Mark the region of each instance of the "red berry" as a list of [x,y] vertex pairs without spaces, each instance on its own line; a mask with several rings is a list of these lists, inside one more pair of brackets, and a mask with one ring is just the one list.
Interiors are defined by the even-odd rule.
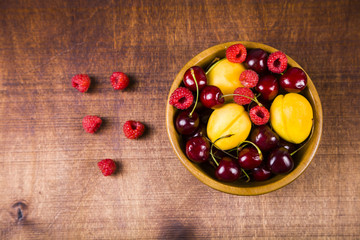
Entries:
[[251,88],[256,86],[259,80],[259,76],[258,75],[255,71],[251,70],[246,70],[242,72],[239,79],[241,83],[244,87]]
[[129,121],[126,121],[123,127],[123,131],[125,135],[128,139],[136,139],[142,135],[143,134],[145,130],[145,126],[140,122],[135,121],[131,120],[127,120]]
[[267,64],[269,70],[274,73],[282,73],[287,67],[288,60],[286,56],[283,52],[279,51],[273,53],[268,57]]
[[188,89],[184,87],[179,87],[172,93],[170,97],[169,104],[174,106],[179,109],[183,109],[182,110],[189,108],[192,104],[194,99],[192,92]]
[[110,80],[112,85],[115,90],[122,90],[126,88],[127,87],[129,83],[129,79],[127,75],[121,72],[112,72],[114,73],[110,76]]
[[[244,87],[240,87],[236,89],[235,89],[233,98],[236,103],[240,105],[245,105],[250,103],[254,98],[254,94],[251,90],[251,89]],[[238,96],[241,95],[243,96]]]
[[237,63],[241,63],[245,61],[247,54],[247,52],[245,46],[241,44],[236,44],[227,48],[226,53],[226,57],[230,62]]
[[263,125],[267,123],[269,121],[270,115],[269,111],[264,107],[262,106],[257,106],[250,109],[250,118],[252,122],[256,125]]
[[104,159],[97,163],[97,164],[99,168],[103,174],[104,176],[108,176],[114,173],[116,169],[116,165],[114,161],[111,159]]
[[102,123],[102,119],[97,116],[92,116],[88,115],[83,118],[82,124],[85,131],[89,133],[95,133],[100,127]]
[[72,80],[72,86],[78,90],[78,91],[82,92],[86,92],[88,89],[90,85],[91,81],[88,75],[86,74],[78,74],[74,76],[73,75],[71,82]]

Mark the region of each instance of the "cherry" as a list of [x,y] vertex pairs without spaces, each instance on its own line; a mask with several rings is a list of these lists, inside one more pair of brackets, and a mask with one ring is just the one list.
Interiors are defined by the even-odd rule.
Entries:
[[246,68],[251,69],[258,73],[259,74],[265,72],[267,69],[267,63],[268,53],[261,49],[251,49],[247,54],[247,55],[245,62],[244,61]]
[[266,164],[262,163],[261,165],[255,168],[251,171],[253,178],[256,181],[262,181],[266,180],[270,178],[272,174],[268,167],[267,168]]
[[257,149],[255,147],[249,146],[251,147],[246,147],[242,149],[239,153],[238,158],[238,160],[240,167],[246,170],[249,170],[259,166],[262,162],[262,155],[259,154]]
[[261,96],[264,100],[269,101],[273,100],[277,95],[279,90],[279,84],[277,79],[275,76],[268,74],[260,77],[257,85],[255,88],[257,92],[261,93]]
[[294,162],[290,154],[286,148],[281,147],[276,149],[271,152],[268,158],[268,163],[267,165],[271,172],[275,174],[279,174],[288,173],[294,168]]
[[283,147],[288,150],[289,154],[290,153],[294,152],[297,148],[298,147],[294,144],[286,141],[280,138],[280,140],[278,144],[279,147]]
[[180,134],[189,135],[195,132],[199,126],[199,115],[195,112],[193,112],[190,116],[190,111],[188,110],[184,111],[181,111],[177,117],[175,121],[175,125],[177,130]]
[[208,108],[218,107],[224,103],[225,101],[226,100],[222,97],[223,95],[221,91],[218,87],[210,85],[208,85],[201,91],[200,96],[200,100],[203,105]]
[[186,142],[186,154],[189,159],[195,162],[200,163],[205,162],[209,158],[210,152],[210,144],[208,140],[204,137],[199,136],[197,137],[192,138]]
[[205,87],[207,83],[207,79],[206,75],[204,71],[201,67],[197,66],[193,66],[186,71],[183,78],[183,82],[186,87],[192,91],[196,91],[197,90],[193,75],[192,76],[191,70],[193,70],[195,76],[196,82],[197,80],[198,89],[201,90]]
[[254,143],[263,151],[268,151],[272,149],[277,147],[279,142],[279,136],[273,131],[271,129],[268,125],[262,125],[254,128],[251,133],[250,137],[250,141]]
[[295,67],[291,67],[280,77],[279,81],[282,88],[289,92],[297,93],[301,91],[306,87],[307,83],[307,77],[305,73],[302,69]]
[[230,182],[237,180],[240,176],[241,171],[240,169],[233,159],[229,157],[223,157],[220,161],[218,166],[215,171],[215,175],[218,179],[223,181]]

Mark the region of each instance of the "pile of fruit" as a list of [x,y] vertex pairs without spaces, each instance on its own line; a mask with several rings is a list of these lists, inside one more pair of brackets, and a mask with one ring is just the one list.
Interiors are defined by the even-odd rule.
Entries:
[[216,58],[205,70],[199,66],[192,66],[185,72],[182,84],[170,95],[169,104],[180,110],[175,114],[174,124],[177,132],[181,135],[186,156],[193,162],[201,164],[210,164],[214,167],[213,176],[222,181],[231,182],[240,179],[256,181],[264,181],[277,174],[286,174],[292,171],[296,165],[292,157],[304,144],[311,134],[313,126],[313,110],[308,100],[300,93],[307,87],[307,76],[301,68],[288,66],[288,60],[285,54],[279,51],[270,54],[262,49],[247,49],[241,44],[236,44],[226,48],[226,58],[220,59]]

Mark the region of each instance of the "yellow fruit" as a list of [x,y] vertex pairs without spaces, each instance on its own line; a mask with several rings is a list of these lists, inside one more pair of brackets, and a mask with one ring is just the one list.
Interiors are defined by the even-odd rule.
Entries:
[[[229,94],[233,94],[236,88],[244,86],[240,82],[239,78],[241,73],[246,70],[243,64],[239,63],[233,63],[224,58],[215,64],[207,73],[208,85],[213,85],[219,87],[223,94],[225,95]],[[226,100],[233,98],[231,97],[226,97]]]
[[298,144],[304,141],[309,135],[311,131],[313,122],[313,111],[311,106],[309,102],[306,98],[299,94],[295,93],[289,93],[285,95],[278,95],[273,102],[270,109],[270,118],[271,124],[276,133],[282,138],[289,142],[293,143]]
[[216,142],[215,145],[219,148],[223,150],[227,150],[235,147],[247,138],[250,132],[251,128],[251,122],[248,115],[243,106],[241,106],[235,103],[228,103],[217,109],[213,111],[209,119],[207,127],[207,134],[210,140],[213,142],[222,137],[230,134],[234,134],[230,137],[224,138]]

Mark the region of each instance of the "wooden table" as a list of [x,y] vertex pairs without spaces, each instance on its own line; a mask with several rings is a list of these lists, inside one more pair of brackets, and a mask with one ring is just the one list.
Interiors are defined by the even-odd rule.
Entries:
[[[337,238],[360,239],[360,130],[360,67],[359,1],[220,1],[62,1],[2,0],[0,6],[0,239],[203,239],[278,238],[294,239]],[[177,73],[188,60],[208,47],[221,43],[236,40],[245,40],[265,43],[285,52],[306,69],[318,90],[324,111],[324,126],[321,144],[311,165],[295,182],[275,192],[255,197],[233,196],[216,191],[202,184],[183,167],[171,148],[165,129],[165,105],[169,89]],[[127,140],[122,132],[122,124],[129,119],[145,122],[148,130],[139,140]],[[115,71],[123,71],[131,77],[131,85],[126,91],[113,91],[108,77]],[[92,135],[83,131],[81,122],[84,115],[100,115],[105,123],[97,134]],[[93,79],[89,93],[82,94],[71,87],[71,77],[79,73],[88,73]],[[120,170],[115,176],[103,177],[95,164],[103,158],[112,158],[119,164]]]

